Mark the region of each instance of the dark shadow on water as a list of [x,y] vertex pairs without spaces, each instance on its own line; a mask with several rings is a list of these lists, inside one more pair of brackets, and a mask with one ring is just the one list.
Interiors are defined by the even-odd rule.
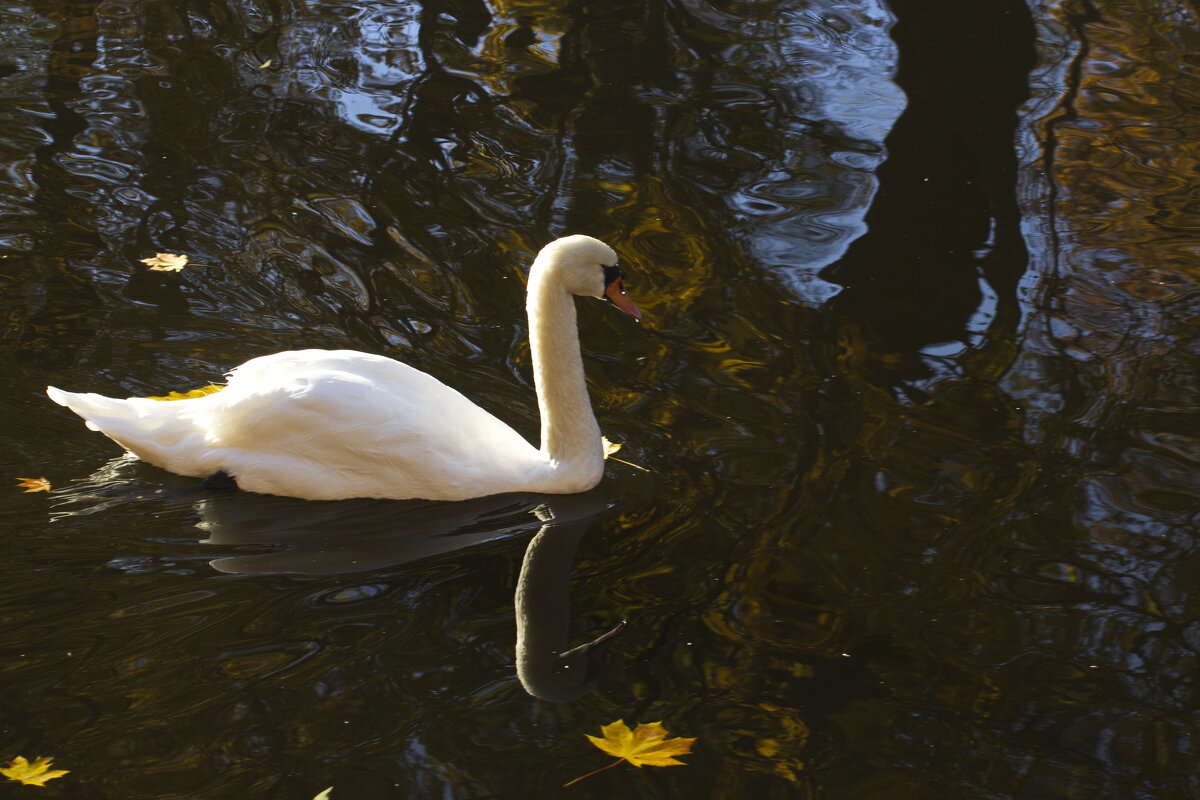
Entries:
[[[1016,195],[1017,161],[1014,141],[1018,108],[1028,95],[1028,75],[1035,62],[1034,31],[1029,10],[1021,0],[981,0],[967,4],[948,0],[889,0],[897,21],[891,33],[900,50],[896,83],[907,93],[908,105],[886,140],[888,159],[878,170],[879,189],[866,220],[869,232],[852,244],[844,258],[824,270],[821,277],[846,287],[832,302],[831,309],[865,325],[885,353],[914,353],[931,344],[958,341],[970,344],[973,316],[995,316],[995,324],[1011,330],[1019,314],[1014,290],[1027,262]],[[994,301],[985,297],[983,282],[997,295]],[[995,310],[980,306],[994,302]]]
[[530,494],[508,494],[455,502],[368,500],[310,501],[240,492],[218,493],[197,500],[196,507],[202,518],[198,525],[207,535],[203,542],[226,549],[270,547],[269,551],[218,557],[211,564],[219,572],[241,574],[251,573],[342,574],[383,569],[446,554],[468,547],[531,532],[539,527],[584,522],[608,510],[613,504],[600,490],[564,497]]

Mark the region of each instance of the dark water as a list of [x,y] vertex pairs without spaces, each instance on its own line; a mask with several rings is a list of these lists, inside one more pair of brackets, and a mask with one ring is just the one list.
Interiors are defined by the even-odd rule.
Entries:
[[[1200,637],[1200,463],[1199,190],[1200,8],[1183,0],[777,0],[773,2],[373,2],[15,2],[0,7],[0,258],[5,476],[47,476],[52,494],[9,493],[2,509],[0,757],[51,755],[71,773],[43,791],[72,798],[310,798],[329,785],[334,798],[1179,798],[1200,796],[1195,738]],[[41,394],[46,383],[125,396],[202,386],[248,357],[299,346],[348,347],[393,355],[439,376],[531,436],[537,429],[522,310],[523,270],[542,243],[570,231],[597,235],[617,248],[646,321],[639,326],[597,303],[580,306],[588,373],[601,427],[645,473],[614,463],[599,490],[579,498],[510,497],[470,504],[333,503],[206,493],[194,483],[130,461]],[[571,647],[628,620],[593,690],[557,704],[530,696],[515,675],[516,618]],[[617,768],[565,790],[562,783],[606,762],[582,736],[619,717],[699,738],[686,768]],[[178,274],[147,272],[136,260],[164,250],[204,263]],[[538,608],[513,608],[523,562]]]

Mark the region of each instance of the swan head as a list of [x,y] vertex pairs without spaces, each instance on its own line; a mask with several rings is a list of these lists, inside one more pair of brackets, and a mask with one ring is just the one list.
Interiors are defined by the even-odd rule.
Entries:
[[584,235],[572,235],[555,240],[544,247],[539,254],[534,266],[534,272],[542,271],[551,276],[570,293],[607,300],[623,311],[640,320],[642,316],[635,303],[628,297],[623,284],[623,275],[619,267],[617,254],[606,244],[592,237]]

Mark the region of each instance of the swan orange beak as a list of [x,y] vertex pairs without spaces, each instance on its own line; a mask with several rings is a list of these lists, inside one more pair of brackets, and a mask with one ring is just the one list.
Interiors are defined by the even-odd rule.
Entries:
[[605,297],[620,309],[640,321],[641,317],[640,311],[636,305],[628,296],[624,288],[622,279],[619,277],[607,284],[605,291]]

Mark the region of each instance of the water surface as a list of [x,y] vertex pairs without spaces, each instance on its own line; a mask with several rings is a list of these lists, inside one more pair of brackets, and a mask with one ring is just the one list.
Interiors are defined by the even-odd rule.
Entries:
[[[0,592],[0,757],[51,755],[71,774],[49,785],[70,798],[197,798],[398,797],[1147,798],[1196,796],[1197,534],[1200,521],[1196,299],[1197,7],[1182,0],[1083,0],[668,2],[26,2],[0,9],[0,261],[6,476],[47,476],[52,494],[10,494],[0,510],[6,555]],[[218,493],[130,460],[41,393],[46,384],[126,396],[203,386],[247,358],[292,347],[348,347],[398,357],[447,381],[532,438],[538,431],[522,308],[524,271],[542,243],[572,231],[599,236],[619,251],[644,323],[580,302],[589,383],[602,428],[645,473],[614,462],[600,488],[579,499],[512,497],[471,504],[300,501]],[[517,678],[515,588],[535,533],[544,612],[530,622],[575,645],[627,621],[598,680],[564,703],[533,697]],[[699,738],[685,769],[616,768],[563,791],[558,788],[605,760],[582,736],[619,717]],[[169,250],[201,264],[177,274],[146,271],[137,259]]]

